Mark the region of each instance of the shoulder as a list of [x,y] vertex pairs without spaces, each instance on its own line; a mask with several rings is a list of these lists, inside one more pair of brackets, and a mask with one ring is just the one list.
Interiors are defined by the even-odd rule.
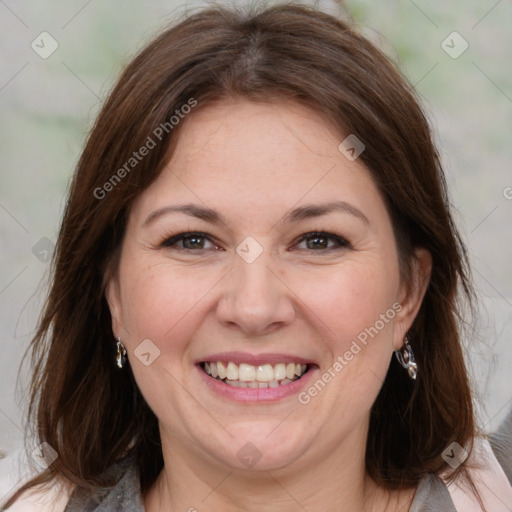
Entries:
[[[23,494],[12,506],[7,509],[8,512],[64,512],[70,495],[70,490],[63,485],[55,483],[47,486],[37,486]],[[0,510],[4,510],[4,506],[7,500],[26,482],[36,474],[28,469],[29,465],[26,460],[26,456],[23,451],[17,451],[0,460]]]
[[[140,481],[138,469],[133,456],[127,456],[114,463],[102,476],[113,484],[109,486],[96,488],[93,490],[75,489],[58,482],[53,482],[49,485],[36,487],[24,493],[6,512],[69,512],[89,510],[124,510],[134,512],[144,512],[143,499],[140,490]],[[23,454],[18,454],[17,458],[12,457],[10,461],[0,461],[0,509],[14,493],[19,488],[34,475],[33,473],[22,476],[23,469],[29,467]]]
[[496,432],[489,435],[490,444],[495,456],[503,469],[510,483],[512,484],[512,408],[507,417]]
[[13,504],[7,511],[10,512],[64,512],[70,495],[53,485],[50,487],[36,487],[32,490],[28,491]]
[[[436,512],[440,510],[447,512],[481,512],[482,508],[467,477],[470,477],[485,507],[488,512],[512,512],[512,411],[496,433],[489,435],[488,439],[481,437],[475,437],[473,450],[469,458],[464,463],[467,470],[454,481],[449,481],[447,477],[448,470],[439,475],[428,474],[423,477],[417,488],[410,512]],[[463,453],[462,448],[458,450]]]
[[430,473],[423,476],[416,490],[409,512],[437,512],[442,510],[444,512],[458,512],[455,506],[448,490],[445,484],[441,478],[434,474]]
[[109,467],[102,477],[105,481],[111,481],[113,484],[103,487],[98,487],[93,490],[78,489],[70,496],[66,512],[75,512],[87,510],[117,511],[144,512],[143,499],[140,488],[140,476],[135,457],[131,454],[126,456],[119,460]]
[[[502,466],[496,457],[488,440],[477,436],[474,440],[474,447],[470,457],[466,462],[467,472],[475,486],[487,510],[494,512],[510,512],[512,508],[512,487]],[[462,476],[450,483],[445,482],[456,510],[467,512],[480,512],[481,508],[467,479]]]

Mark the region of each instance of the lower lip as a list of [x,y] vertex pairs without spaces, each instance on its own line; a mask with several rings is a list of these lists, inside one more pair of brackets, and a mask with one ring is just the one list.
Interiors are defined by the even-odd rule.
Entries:
[[302,389],[306,387],[318,369],[316,366],[312,366],[301,378],[290,383],[273,388],[237,388],[216,379],[210,376],[204,371],[200,365],[196,365],[201,377],[211,390],[217,394],[230,399],[241,402],[268,402],[277,401],[299,393]]

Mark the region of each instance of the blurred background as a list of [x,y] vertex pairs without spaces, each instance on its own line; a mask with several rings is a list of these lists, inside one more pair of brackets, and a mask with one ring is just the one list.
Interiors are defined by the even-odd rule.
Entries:
[[[19,387],[15,387],[23,354],[32,335],[44,298],[49,259],[56,238],[70,178],[89,130],[101,104],[123,65],[159,30],[184,13],[206,4],[202,2],[111,0],[49,0],[42,2],[23,0],[0,0],[0,355],[0,450],[9,454],[22,448],[24,433],[24,414],[27,404],[26,375],[20,374]],[[512,2],[508,0],[454,0],[447,2],[400,0],[373,1],[349,0],[345,4],[362,31],[396,61],[418,91],[437,134],[451,193],[455,216],[470,251],[480,303],[477,331],[467,338],[467,352],[478,397],[480,426],[488,431],[495,428],[512,404],[512,221],[512,29]],[[324,9],[335,14],[340,10],[334,2],[316,2]]]

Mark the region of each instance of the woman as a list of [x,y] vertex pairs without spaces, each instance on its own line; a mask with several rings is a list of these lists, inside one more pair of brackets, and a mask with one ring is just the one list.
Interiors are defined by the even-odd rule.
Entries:
[[502,468],[475,428],[471,394],[460,342],[459,313],[472,292],[465,250],[450,215],[445,182],[427,122],[409,85],[386,58],[348,24],[315,10],[291,3],[245,14],[224,7],[204,10],[169,29],[143,50],[124,71],[97,119],[76,170],[58,241],[52,290],[32,348],[35,362],[31,409],[48,468],[9,500],[15,506],[27,506],[26,489],[58,489],[57,501],[45,500],[50,510],[164,510],[455,511],[458,503],[491,511],[509,508],[511,490]]

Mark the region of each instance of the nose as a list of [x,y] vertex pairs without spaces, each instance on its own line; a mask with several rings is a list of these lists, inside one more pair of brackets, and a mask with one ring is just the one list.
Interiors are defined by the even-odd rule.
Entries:
[[224,288],[216,310],[217,318],[222,325],[230,329],[237,329],[247,335],[258,336],[269,334],[289,324],[295,319],[294,294],[273,268],[271,257],[267,256],[264,251],[253,263],[248,263],[239,257],[235,258],[234,267],[223,282]]

